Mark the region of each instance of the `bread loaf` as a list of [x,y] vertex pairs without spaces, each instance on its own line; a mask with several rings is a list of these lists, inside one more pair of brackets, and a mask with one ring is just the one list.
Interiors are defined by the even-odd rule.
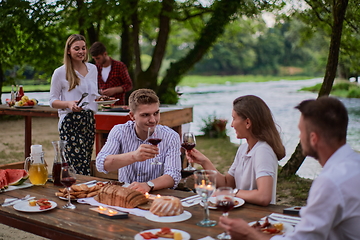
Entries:
[[147,203],[148,199],[145,196],[145,195],[138,191],[127,188],[117,185],[106,184],[98,193],[96,197],[95,195],[95,200],[101,203],[112,206],[116,206],[128,208],[134,208],[138,206],[139,205]]

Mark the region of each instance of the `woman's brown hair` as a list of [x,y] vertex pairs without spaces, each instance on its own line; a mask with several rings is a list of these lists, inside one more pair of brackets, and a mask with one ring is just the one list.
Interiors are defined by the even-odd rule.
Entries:
[[[64,57],[63,61],[66,69],[66,78],[69,83],[69,91],[70,91],[80,84],[80,80],[75,71],[73,67],[71,59],[71,55],[68,53],[72,44],[77,41],[83,41],[86,43],[85,37],[79,34],[72,34],[67,39],[64,51]],[[83,61],[83,62],[87,62],[88,58],[88,54],[86,53],[85,57]]]
[[265,142],[271,146],[279,161],[285,156],[285,148],[282,143],[279,133],[277,129],[271,112],[269,108],[264,101],[260,98],[256,96],[252,95],[246,95],[235,99],[233,102],[233,108],[237,115],[245,119],[249,118],[251,122],[251,131],[255,138]]

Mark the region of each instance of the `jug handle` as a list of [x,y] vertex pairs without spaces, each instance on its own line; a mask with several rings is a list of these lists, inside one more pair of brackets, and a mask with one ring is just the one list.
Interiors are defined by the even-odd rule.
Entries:
[[24,168],[26,171],[29,171],[30,166],[32,162],[32,158],[30,157],[28,157],[25,159]]

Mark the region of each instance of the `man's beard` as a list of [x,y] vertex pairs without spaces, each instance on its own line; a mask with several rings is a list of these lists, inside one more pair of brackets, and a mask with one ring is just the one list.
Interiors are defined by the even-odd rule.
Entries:
[[[310,144],[310,140],[309,138],[311,137],[308,137],[307,141],[302,146],[302,153],[304,156],[308,156],[312,157],[316,159],[318,159],[318,154]],[[307,146],[304,146],[305,145]]]

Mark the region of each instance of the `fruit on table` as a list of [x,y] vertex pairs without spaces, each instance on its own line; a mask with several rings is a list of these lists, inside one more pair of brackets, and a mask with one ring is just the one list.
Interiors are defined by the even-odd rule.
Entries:
[[26,170],[22,169],[8,169],[6,170],[8,173],[8,178],[9,186],[15,186],[20,185],[26,181],[29,177],[29,175]]
[[29,176],[26,170],[22,169],[0,169],[0,189],[2,190],[8,188],[8,186],[15,186],[20,185],[25,181],[27,180]]
[[29,97],[25,95],[21,98],[21,100],[16,102],[15,105],[16,106],[33,106],[37,105],[38,101],[37,100],[33,98],[34,99],[29,99]]

